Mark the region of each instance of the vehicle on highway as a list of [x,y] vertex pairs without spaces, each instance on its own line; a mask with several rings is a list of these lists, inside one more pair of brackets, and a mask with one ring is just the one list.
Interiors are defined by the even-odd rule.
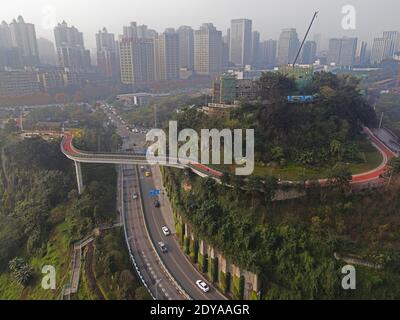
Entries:
[[158,243],[160,249],[163,253],[167,253],[168,251],[167,247],[166,247],[165,243],[161,242]]
[[147,171],[145,173],[145,177],[150,177],[151,175],[151,173]]
[[162,231],[165,236],[169,236],[171,234],[169,228],[165,226],[163,228],[162,226]]
[[210,287],[202,280],[197,280],[196,283],[197,286],[205,293],[209,292],[210,291]]
[[132,194],[132,196],[133,200],[137,200],[138,199],[138,195],[136,192]]
[[155,208],[160,208],[160,206],[161,206],[159,201],[157,199],[154,203]]

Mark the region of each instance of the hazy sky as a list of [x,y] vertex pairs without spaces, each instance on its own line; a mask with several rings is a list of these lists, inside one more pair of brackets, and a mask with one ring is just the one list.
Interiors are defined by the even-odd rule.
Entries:
[[[67,21],[69,25],[74,25],[84,33],[86,46],[93,49],[95,45],[95,33],[104,26],[111,32],[119,35],[122,31],[122,26],[127,24],[131,21],[135,21],[139,24],[144,24],[161,32],[167,27],[177,27],[181,25],[189,25],[196,28],[203,22],[212,22],[225,33],[231,19],[236,18],[248,18],[253,20],[253,30],[260,30],[262,39],[277,38],[282,27],[295,27],[302,39],[314,11],[318,10],[320,14],[310,34],[321,33],[324,38],[336,36],[357,36],[361,39],[370,40],[379,35],[385,30],[400,30],[400,0],[395,0],[1,0],[0,11],[0,19],[9,22],[21,14],[27,22],[35,23],[38,37],[42,36],[54,40],[52,28],[55,22]],[[351,31],[342,29],[341,24],[343,16],[341,12],[343,5],[352,4],[356,8],[357,30]]]

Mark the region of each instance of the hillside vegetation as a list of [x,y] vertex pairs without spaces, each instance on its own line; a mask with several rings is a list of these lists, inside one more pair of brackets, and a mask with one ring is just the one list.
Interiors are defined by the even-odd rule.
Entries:
[[[175,169],[165,169],[164,178],[170,197],[186,221],[191,225],[199,239],[204,239],[236,265],[259,274],[262,280],[262,298],[270,299],[400,299],[400,254],[399,250],[400,204],[398,197],[400,184],[397,178],[393,179],[391,187],[358,194],[349,193],[349,182],[352,172],[359,163],[367,171],[369,166],[378,166],[382,159],[370,154],[371,163],[365,163],[367,151],[373,153],[372,146],[361,133],[363,126],[375,127],[377,119],[373,109],[360,94],[358,81],[350,76],[337,76],[325,73],[317,73],[302,93],[316,95],[312,104],[288,103],[286,97],[297,89],[294,80],[278,73],[265,73],[260,80],[260,98],[256,103],[244,102],[223,119],[212,118],[197,109],[189,109],[175,116],[178,121],[179,128],[229,128],[254,129],[256,158],[259,165],[256,169],[264,178],[253,176],[243,178],[226,174],[221,179],[231,187],[220,186],[212,179],[202,179],[187,172],[182,172]],[[272,201],[277,190],[276,170],[285,170],[293,167],[293,178],[304,179],[307,169],[318,175],[323,174],[337,183],[332,188],[322,188],[315,186],[306,190],[306,196],[298,199],[276,202]],[[342,268],[348,263],[335,259],[335,253],[345,257],[353,257],[367,264],[383,266],[381,270],[357,265],[357,291],[346,291],[341,288]]]
[[[304,94],[312,94],[316,97],[312,103],[290,103],[286,100],[288,95],[297,90],[295,80],[278,73],[264,73],[259,82],[260,91],[258,102],[242,101],[241,106],[232,110],[225,118],[218,118],[210,116],[195,108],[187,109],[176,115],[170,117],[177,119],[179,129],[192,128],[199,132],[203,129],[222,128],[239,129],[254,129],[255,143],[256,174],[261,175],[279,175],[282,179],[321,178],[331,168],[338,164],[345,164],[352,173],[358,173],[378,167],[382,160],[378,151],[374,149],[362,133],[363,126],[376,126],[377,119],[373,109],[366,101],[360,93],[358,80],[350,76],[338,76],[328,73],[316,73],[304,90]],[[232,171],[231,167],[224,166],[223,170]]]
[[[69,282],[70,276],[73,243],[91,234],[96,226],[106,223],[114,223],[116,219],[116,171],[112,165],[83,165],[85,189],[82,195],[77,194],[73,163],[60,152],[60,140],[46,141],[40,138],[20,140],[12,124],[1,132],[0,142],[2,147],[2,168],[0,195],[1,200],[0,219],[0,299],[59,299],[63,286]],[[106,292],[105,299],[144,299],[148,298],[135,276],[130,263],[121,228],[107,232],[96,239],[90,267],[98,280],[97,286]],[[105,150],[111,150],[118,141],[113,141],[113,129],[103,127],[104,119],[86,109],[79,110],[72,108],[55,112],[35,112],[30,118],[40,120],[62,114],[60,120],[65,121],[65,116],[76,120],[73,115],[76,111],[83,116],[78,119],[86,122],[81,128],[83,133],[77,143],[94,150],[99,146]],[[41,286],[42,275],[41,270],[44,265],[53,265],[56,271],[56,290],[44,290]],[[78,293],[73,299],[96,299],[97,297],[88,284],[88,276],[82,266],[82,276]],[[104,137],[100,141],[96,137]]]
[[[365,194],[345,195],[339,188],[331,190],[313,189],[305,198],[282,202],[271,202],[270,195],[257,190],[244,190],[238,187],[233,189],[220,186],[214,181],[186,175],[177,169],[166,169],[164,179],[170,196],[182,216],[189,222],[198,238],[206,240],[233,262],[241,267],[260,274],[263,284],[263,298],[268,299],[396,299],[400,298],[400,254],[399,250],[400,206],[397,195],[400,190],[400,181],[395,182],[391,190],[375,190]],[[357,266],[357,290],[349,292],[341,289],[341,268],[348,263],[334,259],[334,252],[344,256],[353,256],[373,264],[380,264],[385,267],[381,270]],[[182,180],[192,186],[191,190],[182,187]]]

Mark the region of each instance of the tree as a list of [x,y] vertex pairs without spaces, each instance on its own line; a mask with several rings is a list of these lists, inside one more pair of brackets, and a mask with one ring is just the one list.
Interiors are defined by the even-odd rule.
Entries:
[[260,195],[260,193],[263,188],[263,184],[260,177],[251,176],[244,182],[246,182],[245,185],[246,193],[250,195],[252,200],[252,207],[254,207],[254,200],[259,193]]
[[186,128],[190,128],[199,131],[210,126],[210,120],[209,116],[195,108],[189,108],[178,114],[177,118],[178,126],[178,130],[182,130]]
[[271,149],[271,154],[272,160],[279,161],[285,157],[284,152],[282,148],[280,147],[275,147]]
[[389,186],[393,177],[393,175],[398,175],[400,172],[400,158],[398,157],[394,157],[396,158],[392,158],[389,162],[389,168],[388,168],[390,173],[390,177],[388,182],[388,186]]
[[264,180],[262,191],[263,193],[265,203],[268,204],[272,201],[275,196],[277,190],[279,185],[278,184],[278,179],[274,176],[267,176]]
[[223,173],[223,174],[220,179],[222,184],[225,185],[229,185],[231,181],[231,176],[227,173]]
[[135,300],[151,300],[151,297],[146,288],[145,288],[141,286],[135,290]]
[[18,130],[16,125],[16,121],[14,119],[10,119],[4,126],[4,129],[3,129],[6,134],[8,134],[16,132]]
[[232,176],[230,180],[231,180],[230,182],[234,189],[234,191],[237,195],[241,194],[244,186],[244,180],[243,176],[233,175]]
[[264,100],[269,100],[273,101],[285,98],[291,91],[295,90],[296,86],[294,80],[280,73],[272,72],[266,72],[262,74],[259,80],[260,92],[261,98]]
[[110,143],[111,145],[111,151],[115,151],[119,150],[119,149],[122,145],[122,138],[118,135],[114,133],[115,134],[112,134]]
[[389,165],[394,174],[399,174],[400,172],[400,159],[399,157],[395,157],[390,160]]
[[333,140],[330,145],[330,151],[333,156],[336,156],[339,161],[341,161],[342,155],[342,146],[339,140]]
[[13,276],[18,283],[24,286],[29,282],[32,277],[33,273],[33,272],[30,266],[21,258],[15,257],[17,258],[15,258],[9,262],[9,268],[13,275]]
[[344,164],[340,163],[338,163],[331,169],[329,173],[328,178],[332,184],[337,186],[344,190],[350,186],[350,183],[352,179],[352,174],[348,167]]

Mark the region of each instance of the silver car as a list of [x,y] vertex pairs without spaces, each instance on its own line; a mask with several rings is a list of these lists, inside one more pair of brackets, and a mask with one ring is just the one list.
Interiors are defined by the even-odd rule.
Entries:
[[169,228],[165,226],[163,228],[162,226],[162,231],[165,236],[169,236],[171,234]]

